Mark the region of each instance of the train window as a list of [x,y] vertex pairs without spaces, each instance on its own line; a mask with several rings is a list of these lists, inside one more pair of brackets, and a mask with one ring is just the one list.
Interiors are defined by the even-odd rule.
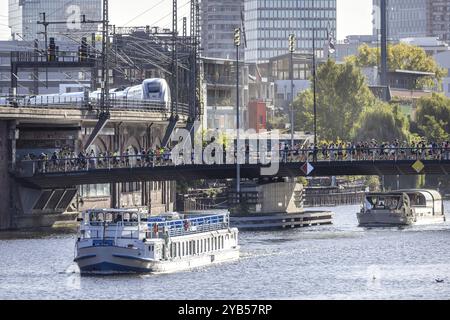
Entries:
[[148,92],[151,93],[159,93],[161,91],[161,87],[159,85],[155,85],[149,84],[148,87]]

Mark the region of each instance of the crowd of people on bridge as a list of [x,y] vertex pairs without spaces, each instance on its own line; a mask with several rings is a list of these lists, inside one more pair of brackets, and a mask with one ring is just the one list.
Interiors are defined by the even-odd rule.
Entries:
[[45,167],[50,170],[58,169],[62,169],[66,170],[74,168],[78,169],[101,168],[111,168],[137,166],[167,165],[170,163],[171,149],[168,147],[161,147],[157,146],[156,148],[151,148],[147,150],[142,149],[136,153],[132,148],[127,148],[122,154],[118,151],[113,152],[107,151],[96,154],[93,149],[87,152],[81,151],[77,154],[72,150],[68,148],[64,148],[58,151],[48,154],[44,152],[37,156],[33,154],[29,154],[25,155],[24,160],[39,162],[41,168]]
[[[408,160],[450,160],[450,141],[436,142],[428,142],[424,140],[411,143],[396,141],[378,143],[375,139],[369,141],[320,143],[317,147],[312,143],[306,146],[302,144],[295,144],[292,148],[289,142],[283,142],[278,145],[280,162],[334,161],[351,161]],[[42,153],[37,156],[33,154],[26,154],[24,160],[37,162],[40,170],[62,171],[73,170],[103,168],[138,167],[146,167],[166,165],[173,165],[172,158],[172,149],[168,147],[157,147],[135,151],[128,147],[122,154],[118,151],[112,152],[108,151],[96,153],[92,150],[85,152],[81,151],[77,154],[69,148],[63,148],[50,154]],[[258,157],[257,151],[251,150],[249,145],[245,145],[244,149],[246,163],[250,157]],[[226,146],[224,146],[224,160],[226,153]],[[192,161],[195,154],[191,154]]]
[[409,143],[405,141],[401,142],[397,139],[393,141],[380,143],[374,139],[369,141],[328,143],[320,143],[317,147],[312,143],[305,149],[299,145],[295,145],[292,151],[288,143],[284,145],[283,159],[289,161],[290,157],[295,159],[300,158],[301,162],[318,160],[341,161],[356,161],[381,160],[450,160],[450,141],[437,142],[421,140],[417,142],[413,142]]

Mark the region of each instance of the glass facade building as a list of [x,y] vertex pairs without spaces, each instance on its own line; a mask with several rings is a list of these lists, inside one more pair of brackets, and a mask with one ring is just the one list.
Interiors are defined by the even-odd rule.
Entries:
[[336,35],[336,0],[245,0],[245,22],[247,37],[247,48],[245,52],[245,58],[247,62],[267,62],[270,58],[288,53],[288,38],[291,33],[296,34],[297,44],[296,52],[303,53],[311,53],[313,46],[313,32],[315,32],[315,41],[316,53],[318,57],[323,57],[323,49],[328,40],[328,35],[330,32]]
[[48,25],[48,38],[53,37],[58,40],[63,41],[72,38],[80,38],[98,30],[98,25],[92,24],[75,24],[71,23],[75,18],[78,23],[81,15],[85,15],[86,20],[93,20],[98,21],[102,19],[102,0],[75,0],[67,1],[45,0],[9,0],[9,26],[11,29],[11,36],[13,40],[25,40],[30,41],[35,39],[44,40],[44,26],[36,23],[43,20],[39,13],[46,13],[46,22],[67,21],[67,24]]
[[[428,0],[397,0],[393,1],[387,1],[388,36],[391,39],[396,40],[409,37],[423,37],[427,36],[427,4]],[[374,35],[380,35],[380,23],[381,19],[380,14],[380,0],[373,0],[373,9]]]
[[[450,40],[450,0],[387,0],[388,33],[388,37],[393,40],[398,40],[403,38],[416,37],[437,37],[441,40],[447,41]],[[380,31],[380,0],[374,0],[373,3],[374,26],[373,24],[374,35],[379,35]]]
[[[202,32],[201,37],[203,50],[202,55],[206,57],[229,59],[236,59],[236,49],[234,45],[234,29],[241,26],[241,12],[243,12],[244,6],[244,0],[203,0],[200,2],[201,10],[201,18]],[[240,58],[243,60],[244,50],[240,50]]]
[[433,36],[439,37],[440,40],[446,41],[450,41],[450,0],[428,0],[428,10],[427,14],[428,18],[427,20],[428,33]]

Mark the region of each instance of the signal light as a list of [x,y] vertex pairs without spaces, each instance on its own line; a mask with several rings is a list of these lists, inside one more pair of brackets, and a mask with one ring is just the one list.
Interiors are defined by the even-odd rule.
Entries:
[[289,37],[288,41],[289,45],[289,52],[293,53],[294,51],[295,53],[296,45],[296,38],[295,34],[290,34]]
[[240,46],[241,42],[241,30],[240,28],[236,28],[234,32],[234,43],[236,47]]

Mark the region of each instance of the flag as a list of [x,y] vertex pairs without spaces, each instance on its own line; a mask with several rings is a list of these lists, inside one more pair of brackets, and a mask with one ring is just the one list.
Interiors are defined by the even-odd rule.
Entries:
[[328,52],[332,54],[335,53],[336,49],[336,43],[333,32],[332,32],[329,27],[328,31],[327,29],[328,45]]
[[336,39],[334,38],[334,34],[329,23],[328,24],[327,32],[328,42],[328,53],[330,53],[332,54],[336,52]]
[[246,49],[247,47],[247,42],[246,35],[245,26],[244,11],[241,11],[241,26],[242,34],[244,42],[244,45]]

